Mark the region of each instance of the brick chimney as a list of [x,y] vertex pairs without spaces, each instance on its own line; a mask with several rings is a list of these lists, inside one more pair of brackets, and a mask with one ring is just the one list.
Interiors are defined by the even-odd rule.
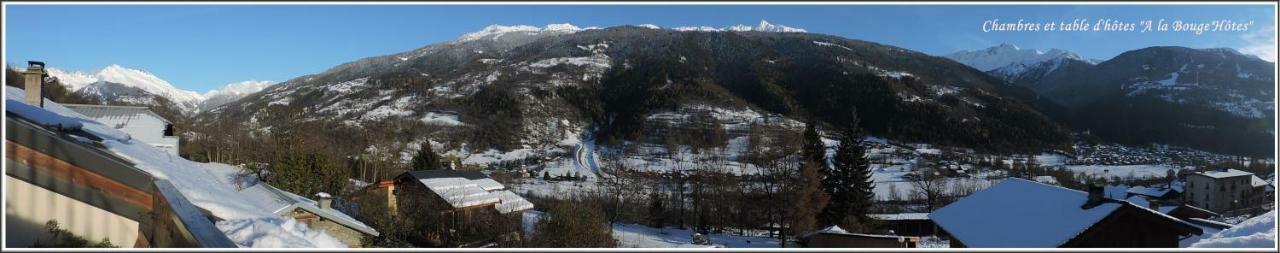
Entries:
[[31,105],[39,107],[43,107],[43,98],[42,89],[44,77],[48,76],[44,69],[45,64],[40,61],[28,61],[28,69],[22,73],[25,85],[24,89],[26,94],[25,98],[25,102]]
[[1104,198],[1104,187],[1100,185],[1096,184],[1090,184],[1088,190],[1088,198],[1082,207],[1084,209],[1089,209],[1098,205],[1101,204]]

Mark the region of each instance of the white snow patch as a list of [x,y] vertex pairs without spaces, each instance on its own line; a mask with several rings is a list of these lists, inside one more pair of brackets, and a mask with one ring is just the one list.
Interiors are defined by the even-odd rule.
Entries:
[[1274,248],[1277,246],[1276,241],[1277,236],[1276,231],[1276,212],[1273,210],[1259,216],[1244,221],[1228,229],[1221,231],[1189,246],[1195,248]]

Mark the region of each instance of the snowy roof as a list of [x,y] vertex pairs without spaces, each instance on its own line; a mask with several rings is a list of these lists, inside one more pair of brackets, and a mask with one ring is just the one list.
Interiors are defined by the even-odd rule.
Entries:
[[148,107],[140,106],[125,106],[103,105],[77,104],[64,104],[64,106],[81,114],[89,117],[114,128],[121,128],[132,121],[144,116],[151,116],[171,124],[172,122],[151,111]]
[[239,192],[245,201],[249,202],[263,209],[276,213],[289,206],[295,203],[305,203],[317,206],[317,202],[276,188],[263,183],[260,183],[241,190]]
[[[1150,202],[1146,197],[1142,196],[1132,196],[1132,197],[1125,199],[1125,201],[1140,207],[1145,207],[1149,208]],[[1159,205],[1156,211],[1161,213],[1168,214],[1178,207],[1178,205]]]
[[1254,175],[1251,175],[1251,186],[1254,187],[1258,187],[1265,186],[1269,185],[1269,183]]
[[1052,176],[1038,176],[1034,177],[1035,181],[1048,184],[1058,184],[1059,182]]
[[532,203],[510,191],[503,190],[499,193],[500,203],[496,207],[500,213],[507,213],[532,209],[534,206]]
[[1122,206],[1123,202],[1105,202],[1088,209],[1081,208],[1087,199],[1087,193],[1070,189],[1038,183],[1024,179],[1010,178],[935,211],[928,216],[938,225],[969,247],[1057,247],[1069,241]]
[[1104,197],[1108,198],[1117,199],[1121,199],[1125,198],[1128,194],[1127,192],[1130,186],[1123,184],[1117,184],[1115,185],[1108,185],[1104,186]]
[[1234,169],[1226,169],[1225,171],[1221,170],[1209,170],[1195,173],[1195,174],[1207,176],[1213,178],[1222,178],[1235,177],[1239,176],[1254,175],[1251,173]]
[[69,130],[80,129],[82,126],[81,122],[83,120],[71,117],[65,117],[61,115],[47,111],[35,106],[27,104],[18,100],[10,99],[6,98],[5,104],[6,112],[15,114],[21,117],[29,120],[39,125],[47,127],[55,127]]
[[218,220],[214,225],[240,247],[314,247],[339,248],[347,246],[343,243],[319,230],[313,230],[290,219],[285,219],[242,198],[232,186],[218,180],[206,171],[194,169],[204,165],[161,151],[150,145],[132,140],[126,134],[45,98],[43,108],[18,105],[10,101],[22,101],[26,92],[16,87],[5,87],[6,111],[43,124],[77,122],[82,123],[80,129],[101,139],[98,144],[109,153],[133,163],[135,167],[158,179],[168,180],[190,202]]
[[507,213],[532,209],[534,204],[506,189],[504,185],[486,176],[482,172],[466,171],[438,170],[408,171],[405,175],[411,176],[447,202],[453,208],[460,208],[481,205],[494,204],[494,208],[501,213]]
[[505,189],[504,185],[492,179],[488,178],[481,179],[472,180],[476,185],[483,189],[487,191],[500,190]]
[[871,218],[881,220],[929,220],[928,213],[896,213],[892,214],[867,214]]
[[824,234],[847,235],[863,237],[883,238],[892,239],[903,239],[908,238],[904,236],[892,235],[873,234],[851,233],[835,225],[833,225],[828,227],[806,233],[800,236],[802,238],[806,238],[818,234]]
[[319,207],[318,202],[287,191],[276,188],[265,183],[260,183],[253,186],[240,190],[241,193],[245,200],[253,203],[266,210],[270,210],[274,213],[280,215],[285,215],[292,211],[300,208],[347,227],[375,236],[380,235],[376,230],[362,222],[334,209],[327,209]]
[[1135,186],[1128,189],[1126,192],[1130,194],[1142,195],[1146,196],[1157,197],[1162,197],[1169,193],[1172,190],[1168,188],[1158,187]]
[[467,171],[445,170],[418,170],[412,171],[405,172],[405,175],[412,176],[417,179],[437,178],[454,177],[459,177],[469,179],[478,179],[489,178],[486,175],[478,171]]
[[314,214],[318,215],[326,219],[367,234],[374,236],[379,236],[380,234],[373,228],[339,211],[332,209],[327,209],[314,205],[303,203],[295,203],[285,208],[276,213],[283,215],[296,209],[302,209]]
[[1195,248],[1272,248],[1276,247],[1276,222],[1275,224],[1276,212],[1273,210],[1264,214],[1246,220],[1228,229],[1223,230],[1196,243],[1189,246]]
[[841,228],[836,225],[834,225],[821,229],[811,231],[800,236],[800,237],[804,238],[809,237],[815,234],[821,233],[838,234],[848,234],[848,232]]
[[448,178],[436,178],[420,179],[419,181],[433,192],[443,199],[454,208],[459,208],[498,203],[500,200],[498,194],[491,193],[478,186],[478,184],[471,180],[458,177],[452,177]]

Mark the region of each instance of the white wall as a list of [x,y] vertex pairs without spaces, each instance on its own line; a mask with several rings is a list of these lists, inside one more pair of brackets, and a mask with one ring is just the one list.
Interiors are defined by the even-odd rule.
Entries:
[[11,248],[27,248],[32,246],[37,238],[48,239],[43,226],[49,220],[57,221],[60,227],[95,243],[107,237],[115,246],[132,248],[139,236],[139,226],[137,222],[110,212],[48,190],[21,180],[6,175],[4,180],[5,188],[5,209],[6,221],[5,246]]
[[[175,156],[178,156],[179,142],[177,136],[169,137],[163,136],[166,123],[158,117],[152,114],[142,114],[130,121],[122,127],[118,129],[130,135],[132,139],[146,143],[168,152]],[[122,123],[111,119],[97,119],[102,123],[111,127],[116,127]]]

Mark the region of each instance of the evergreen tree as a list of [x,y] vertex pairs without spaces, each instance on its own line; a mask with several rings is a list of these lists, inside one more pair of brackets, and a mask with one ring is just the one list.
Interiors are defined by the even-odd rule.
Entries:
[[1038,162],[1038,160],[1034,154],[1027,155],[1025,164],[1024,164],[1028,179],[1033,178],[1037,175],[1036,173],[1040,172],[1041,166]]
[[649,226],[657,228],[662,228],[664,225],[664,213],[665,209],[663,205],[663,200],[660,194],[655,192],[651,192],[649,197],[650,203],[648,213]]
[[841,129],[842,134],[841,139],[833,160],[833,166],[828,171],[822,181],[823,191],[830,196],[830,202],[823,210],[819,217],[819,226],[839,225],[847,229],[865,227],[847,220],[851,218],[857,223],[863,223],[869,220],[866,215],[874,197],[872,174],[869,161],[865,158],[865,150],[862,145],[863,136],[859,126],[858,117],[854,114],[851,121]]
[[816,121],[810,120],[802,137],[803,139],[803,146],[801,151],[802,159],[801,163],[802,169],[808,162],[813,162],[817,168],[820,175],[825,172],[825,155],[826,151],[825,146],[822,142],[820,136],[816,130]]
[[438,169],[440,166],[440,157],[435,153],[433,151],[429,140],[419,145],[419,149],[413,158],[411,170],[425,170]]

